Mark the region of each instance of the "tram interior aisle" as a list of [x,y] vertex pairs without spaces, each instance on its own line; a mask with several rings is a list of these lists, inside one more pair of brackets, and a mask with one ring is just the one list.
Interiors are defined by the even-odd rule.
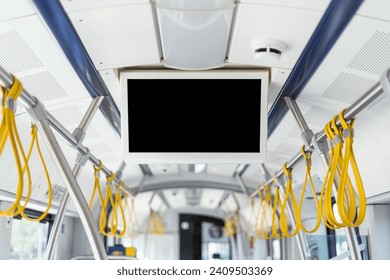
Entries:
[[1,95],[0,164],[0,260],[349,260],[390,260],[390,179],[388,175],[390,123],[390,2],[386,0],[316,1],[286,0],[152,0],[0,0],[0,89]]

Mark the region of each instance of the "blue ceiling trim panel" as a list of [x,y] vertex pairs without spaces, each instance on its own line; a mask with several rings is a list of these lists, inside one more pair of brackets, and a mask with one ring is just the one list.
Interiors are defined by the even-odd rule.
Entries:
[[102,96],[106,97],[100,106],[100,109],[103,114],[120,137],[120,130],[121,124],[120,117],[120,113],[114,101],[105,84],[102,80],[79,37],[71,22],[59,1],[60,0],[33,0],[33,1],[39,12],[49,27],[62,49],[71,64],[86,88],[92,97]]
[[288,108],[283,97],[290,97],[294,99],[298,96],[309,81],[350,21],[363,1],[364,0],[346,0],[348,1],[333,0],[328,7],[294,67],[291,73],[274,103],[271,108],[268,115],[268,136],[269,138],[288,111]]

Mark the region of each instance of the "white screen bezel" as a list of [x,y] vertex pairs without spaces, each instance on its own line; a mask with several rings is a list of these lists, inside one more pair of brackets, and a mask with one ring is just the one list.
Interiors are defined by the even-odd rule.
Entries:
[[[122,147],[124,161],[128,163],[145,164],[180,164],[203,163],[246,163],[251,164],[263,162],[266,158],[267,138],[268,131],[267,127],[268,121],[268,95],[269,71],[265,70],[226,70],[192,71],[162,70],[128,70],[120,73],[121,92],[122,98],[121,123]],[[260,153],[155,153],[141,153],[129,152],[128,117],[128,96],[127,79],[261,79],[260,135]]]

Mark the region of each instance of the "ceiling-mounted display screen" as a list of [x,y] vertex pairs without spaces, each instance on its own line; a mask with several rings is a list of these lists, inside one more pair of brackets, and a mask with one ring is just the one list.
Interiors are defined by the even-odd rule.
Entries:
[[236,70],[192,72],[184,71],[145,71],[127,71],[121,73],[122,95],[122,133],[124,157],[126,162],[141,163],[249,163],[261,162],[265,156],[267,133],[267,105],[268,71],[240,71]]

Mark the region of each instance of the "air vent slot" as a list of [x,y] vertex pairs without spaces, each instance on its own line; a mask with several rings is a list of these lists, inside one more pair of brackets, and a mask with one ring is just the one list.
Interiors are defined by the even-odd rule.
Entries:
[[[330,110],[326,108],[314,105],[308,110],[304,116],[305,120],[306,120],[310,128],[315,132],[323,128],[328,121],[335,115],[339,113],[336,111]],[[301,131],[297,125],[294,125],[293,129],[287,134],[287,137],[290,138],[296,139],[300,139]]]
[[36,69],[44,66],[43,64],[28,45],[19,34],[15,31],[11,31],[0,34],[0,58],[1,64],[8,72],[16,73],[33,69]]
[[20,79],[24,86],[33,95],[39,98],[43,102],[50,101],[66,97],[68,96],[64,90],[50,73],[46,71],[47,72],[42,72],[22,77]]
[[376,81],[365,77],[348,73],[342,72],[327,89],[321,97],[349,104],[351,104],[364,94],[369,89],[376,83]]
[[357,54],[346,67],[350,68],[379,75],[383,74],[390,64],[390,33],[380,31],[376,31]]
[[309,110],[305,115],[305,119],[308,121],[309,127],[311,126],[315,126],[319,128],[323,128],[328,121],[335,115],[339,113],[337,111],[329,110],[329,109],[318,106],[312,106]]

